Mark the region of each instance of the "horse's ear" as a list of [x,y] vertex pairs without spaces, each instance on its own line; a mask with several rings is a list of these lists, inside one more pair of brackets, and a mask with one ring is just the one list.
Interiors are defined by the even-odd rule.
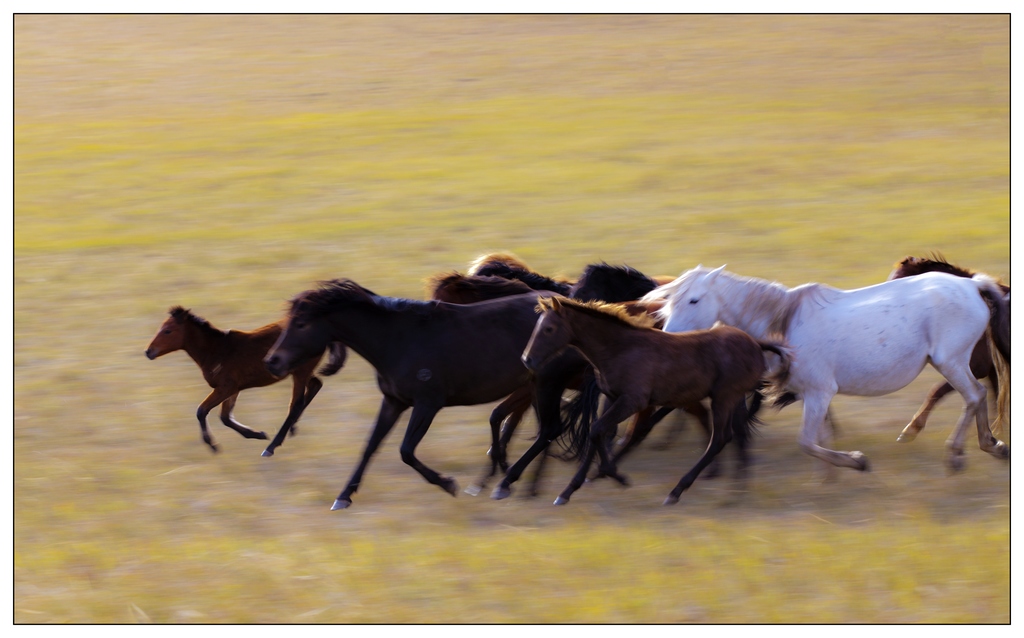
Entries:
[[723,265],[717,268],[710,271],[707,278],[709,281],[713,280],[725,269],[726,265]]

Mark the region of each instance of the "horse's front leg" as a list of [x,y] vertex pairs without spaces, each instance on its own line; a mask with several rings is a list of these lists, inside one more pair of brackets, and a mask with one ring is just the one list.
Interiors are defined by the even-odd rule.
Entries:
[[869,470],[868,460],[860,451],[836,451],[820,446],[821,432],[831,399],[835,394],[835,390],[827,390],[813,389],[801,393],[804,401],[803,418],[801,429],[798,439],[799,445],[804,452],[814,457],[836,466],[849,467],[862,471]]
[[607,443],[611,433],[615,431],[617,424],[644,406],[627,397],[618,397],[607,407],[605,411],[591,426],[589,433],[586,455],[581,463],[578,471],[568,485],[554,502],[555,505],[567,504],[571,496],[584,482],[588,471],[595,454],[599,454],[601,458],[601,473],[614,478],[624,485],[628,483],[624,476],[619,475],[607,449]]
[[949,393],[953,391],[953,387],[947,382],[942,382],[933,388],[924,403],[898,437],[898,442],[909,442],[914,440],[919,432],[926,426],[927,420],[931,412],[940,399]]
[[[560,410],[562,394],[567,385],[566,380],[572,373],[572,365],[563,360],[556,362],[539,374],[534,386],[533,404],[539,425],[538,435],[532,444],[515,463],[510,466],[501,482],[496,486],[491,495],[491,499],[500,500],[511,496],[511,484],[518,480],[529,464],[540,454],[545,454],[551,442],[563,432],[563,424],[560,418]],[[539,482],[544,461],[543,457],[538,463],[530,495],[535,494]]]
[[381,407],[374,426],[363,452],[360,462],[345,488],[338,497],[332,507],[331,511],[349,507],[351,503],[351,495],[357,491],[363,474],[368,464],[370,459],[402,413],[408,406],[386,395],[382,401]]
[[443,406],[432,403],[416,403],[413,407],[413,411],[400,450],[402,460],[422,475],[429,483],[439,486],[451,495],[456,496],[458,488],[456,480],[452,477],[442,476],[419,460],[415,455],[415,450],[427,431],[434,417]]
[[293,391],[288,415],[272,441],[262,454],[263,458],[273,456],[276,448],[280,446],[287,435],[294,430],[294,426],[306,408],[322,387],[322,381],[314,376],[307,382],[293,375]]
[[236,393],[226,399],[221,405],[221,410],[220,419],[224,425],[234,430],[244,437],[250,439],[267,439],[265,432],[254,430],[242,424],[235,419],[232,414],[239,393]]

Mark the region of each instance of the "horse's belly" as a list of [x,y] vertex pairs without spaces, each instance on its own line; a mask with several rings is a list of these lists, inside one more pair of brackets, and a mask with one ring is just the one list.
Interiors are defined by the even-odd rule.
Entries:
[[875,396],[896,392],[909,384],[920,374],[927,362],[926,354],[920,351],[908,350],[900,352],[886,352],[884,348],[872,348],[868,347],[852,355],[835,367],[835,377],[838,393],[843,394],[863,396]]

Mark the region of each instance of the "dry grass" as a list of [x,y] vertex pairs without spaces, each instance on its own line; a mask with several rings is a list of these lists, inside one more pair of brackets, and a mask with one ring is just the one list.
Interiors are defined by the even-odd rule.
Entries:
[[[189,306],[220,327],[253,328],[280,314],[284,300],[322,278],[345,276],[384,294],[420,297],[426,276],[464,266],[483,251],[511,250],[541,272],[576,276],[588,262],[627,263],[649,274],[675,274],[700,262],[793,285],[815,280],[852,288],[881,281],[899,257],[937,251],[970,268],[1009,278],[1009,26],[1007,17],[244,17],[18,16],[15,22],[15,622],[1009,622],[1009,467],[971,448],[967,472],[950,478],[942,470],[943,441],[961,408],[956,397],[947,398],[917,442],[898,446],[894,439],[938,376],[931,370],[894,396],[837,399],[841,448],[863,450],[874,463],[871,474],[842,473],[827,485],[795,444],[799,409],[766,416],[749,493],[735,494],[730,480],[700,481],[675,508],[659,506],[702,445],[691,427],[668,451],[647,444],[622,468],[634,481],[627,491],[603,482],[585,486],[564,509],[549,506],[573,469],[555,462],[539,499],[450,498],[400,462],[395,433],[380,450],[350,511],[326,511],[355,464],[380,399],[371,368],[357,357],[325,386],[291,438],[271,460],[258,457],[263,446],[210,423],[224,453],[213,457],[203,446],[192,414],[208,388],[182,352],[149,362],[141,354],[171,304]],[[445,409],[420,447],[421,459],[467,486],[484,467],[489,406]],[[244,392],[235,414],[248,425],[270,432],[285,418],[287,386]]]

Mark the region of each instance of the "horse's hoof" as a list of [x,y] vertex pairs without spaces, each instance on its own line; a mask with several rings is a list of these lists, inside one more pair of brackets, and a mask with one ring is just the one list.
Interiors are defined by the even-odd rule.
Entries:
[[492,491],[491,498],[495,500],[501,500],[506,498],[510,496],[511,492],[510,488],[505,486],[499,485]]
[[268,438],[267,434],[264,432],[256,432],[254,437],[253,438],[261,440],[267,440]]
[[274,455],[274,451],[268,448],[268,449],[264,450],[261,455],[263,457],[271,457]]
[[678,496],[670,494],[663,502],[663,505],[666,506],[677,504],[679,500]]
[[560,495],[554,500],[553,505],[558,506],[564,505],[569,502],[569,498]]
[[907,443],[912,442],[916,438],[917,432],[909,428],[908,425],[908,429],[904,429],[898,437],[896,442]]
[[954,474],[963,471],[966,465],[966,460],[965,456],[962,452],[958,454],[950,454],[947,460],[947,465],[949,472]]
[[458,485],[455,479],[450,477],[441,479],[440,487],[454,497],[456,497],[458,492]]
[[478,496],[482,489],[482,486],[478,485],[471,485],[464,490],[464,494],[465,493],[471,496]]
[[1008,460],[1010,455],[1009,447],[1002,441],[998,441],[995,446],[991,454],[997,458],[1004,460]]
[[208,444],[212,452],[216,454],[220,451],[218,446],[216,444],[210,443]]
[[630,485],[629,479],[625,476],[617,474],[613,474],[609,476],[611,476],[621,485],[624,487],[629,487]]
[[347,508],[351,505],[351,499],[336,499],[330,510],[334,511]]
[[857,464],[855,468],[859,471],[869,471],[870,468],[868,460],[862,453],[858,451],[850,452],[850,458]]

